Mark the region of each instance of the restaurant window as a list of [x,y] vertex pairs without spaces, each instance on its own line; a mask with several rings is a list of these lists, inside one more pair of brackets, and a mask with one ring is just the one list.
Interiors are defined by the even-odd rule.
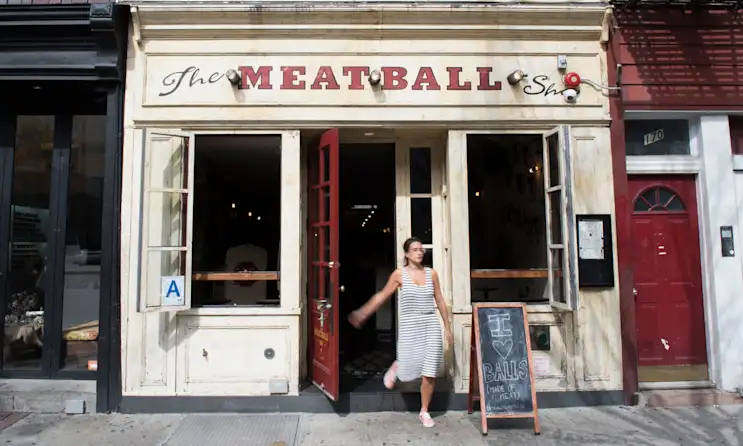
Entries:
[[690,149],[689,124],[687,120],[674,119],[670,120],[625,120],[625,144],[626,156],[676,155],[690,155]]
[[546,135],[504,135],[482,134],[468,135],[467,148],[470,254],[472,302],[519,302],[551,304],[562,309],[571,309],[575,307],[572,282],[563,278],[570,277],[572,248],[569,242],[569,226],[573,219],[570,203],[569,146],[570,136],[568,127],[562,126]]
[[146,148],[145,209],[146,242],[143,259],[143,300],[142,311],[177,310],[195,307],[235,307],[276,306],[280,305],[279,292],[281,173],[281,135],[206,135],[195,137],[191,135],[152,131],[148,133]]

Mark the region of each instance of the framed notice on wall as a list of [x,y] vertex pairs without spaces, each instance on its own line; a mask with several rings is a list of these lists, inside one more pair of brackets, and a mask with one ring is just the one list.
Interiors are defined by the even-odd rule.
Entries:
[[578,250],[578,265],[579,287],[583,288],[590,287],[601,287],[608,288],[614,286],[613,246],[611,224],[611,216],[607,214],[582,214],[576,216],[576,223]]

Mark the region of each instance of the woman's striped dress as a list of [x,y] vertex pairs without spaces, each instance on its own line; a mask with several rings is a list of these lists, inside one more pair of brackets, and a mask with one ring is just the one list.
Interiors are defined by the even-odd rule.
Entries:
[[402,287],[399,293],[398,303],[400,310],[397,351],[398,370],[397,375],[400,381],[412,381],[422,376],[431,377],[436,377],[443,364],[443,335],[439,317],[436,311],[432,273],[431,268],[425,268],[425,285],[418,285],[414,283],[407,271],[407,267],[402,267]]

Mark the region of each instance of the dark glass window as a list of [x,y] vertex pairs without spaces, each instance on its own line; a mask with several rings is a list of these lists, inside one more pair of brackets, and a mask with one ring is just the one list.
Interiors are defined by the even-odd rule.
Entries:
[[97,347],[101,270],[101,235],[103,203],[102,199],[105,158],[105,115],[93,116],[73,116],[73,123],[66,233],[65,280],[63,312],[63,337],[64,345],[62,366],[66,368],[95,370],[97,365]]
[[690,155],[689,138],[689,126],[687,120],[636,120],[625,122],[625,133],[626,155],[631,156],[664,155]]
[[685,207],[680,198],[672,191],[661,186],[648,189],[639,196],[635,202],[634,209],[635,212],[645,212],[684,211]]
[[422,148],[414,147],[410,149],[410,183],[411,193],[416,194],[427,194],[431,193],[431,152],[430,148]]

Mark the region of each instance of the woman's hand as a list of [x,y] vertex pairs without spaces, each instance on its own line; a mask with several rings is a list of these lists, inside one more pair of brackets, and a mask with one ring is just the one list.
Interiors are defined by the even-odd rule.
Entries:
[[454,345],[454,340],[453,333],[450,331],[452,330],[447,330],[446,333],[446,340],[447,344],[449,347],[453,347]]
[[349,314],[348,319],[352,326],[353,325],[357,329],[361,327],[364,323],[366,319],[366,317],[362,311],[360,310],[355,310]]

